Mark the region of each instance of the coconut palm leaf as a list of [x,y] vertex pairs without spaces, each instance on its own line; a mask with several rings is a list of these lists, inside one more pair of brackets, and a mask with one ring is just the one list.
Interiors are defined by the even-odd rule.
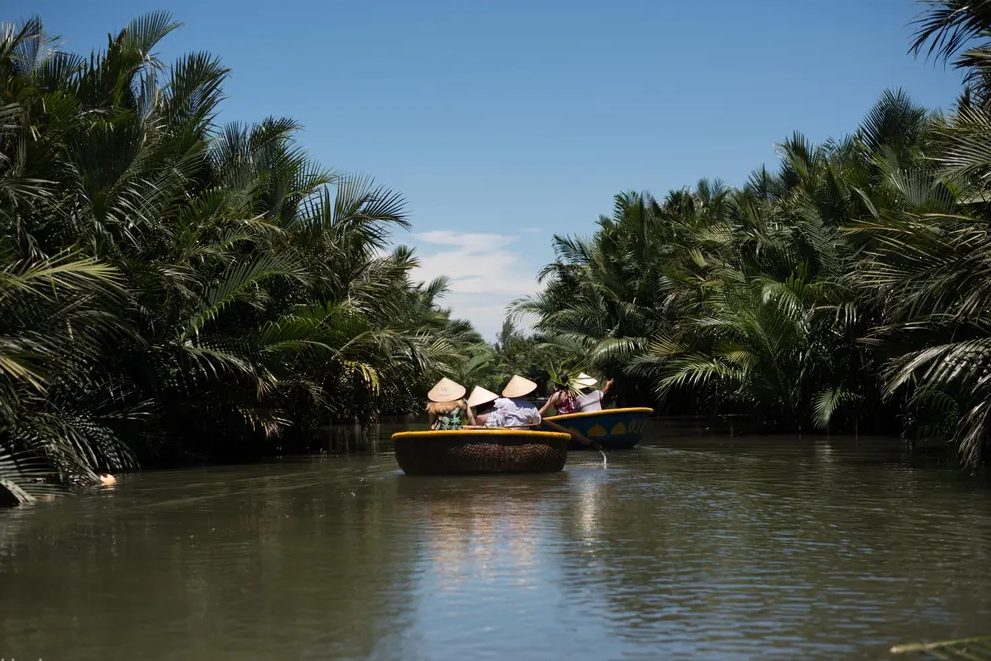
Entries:
[[278,277],[302,279],[305,275],[285,259],[272,255],[260,255],[249,261],[233,264],[222,273],[219,278],[205,293],[198,310],[187,321],[181,337],[184,340],[198,334],[205,324],[213,320],[236,300],[242,297],[249,291],[260,291],[258,285],[268,279]]
[[11,484],[31,498],[43,498],[64,493],[58,473],[53,470],[47,461],[30,452],[10,453],[0,446],[0,487]]
[[986,0],[928,0],[929,9],[914,22],[918,27],[911,45],[911,50],[920,54],[924,49],[928,55],[940,59],[948,59],[957,53],[974,38],[988,34],[991,29],[991,4]]
[[991,636],[969,638],[923,643],[915,643],[899,644],[892,647],[890,651],[893,655],[900,655],[904,654],[928,657],[939,659],[962,659],[973,660],[991,659]]

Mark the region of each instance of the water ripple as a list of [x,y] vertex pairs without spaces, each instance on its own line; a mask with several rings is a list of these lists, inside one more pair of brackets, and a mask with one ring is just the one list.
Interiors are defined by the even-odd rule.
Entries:
[[987,634],[991,615],[991,555],[991,493],[986,482],[911,464],[891,440],[700,437],[665,433],[631,452],[610,452],[607,468],[597,453],[574,453],[564,473],[532,476],[409,478],[399,472],[386,444],[380,454],[145,474],[126,478],[116,491],[88,494],[0,516],[0,657],[99,659],[114,654],[145,659],[328,658],[562,658],[713,658],[876,657],[895,641]]

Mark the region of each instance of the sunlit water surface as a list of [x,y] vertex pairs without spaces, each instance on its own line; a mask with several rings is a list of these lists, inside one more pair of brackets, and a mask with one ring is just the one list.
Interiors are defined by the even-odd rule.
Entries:
[[571,453],[565,472],[550,475],[410,478],[398,471],[387,440],[367,454],[300,459],[257,465],[156,472],[126,476],[114,490],[97,491],[0,514],[0,658],[86,659],[561,658],[880,658],[892,643],[991,633],[991,491],[986,480],[907,460],[897,441],[881,439],[708,436],[656,423],[639,449],[610,453],[607,469],[598,453]]

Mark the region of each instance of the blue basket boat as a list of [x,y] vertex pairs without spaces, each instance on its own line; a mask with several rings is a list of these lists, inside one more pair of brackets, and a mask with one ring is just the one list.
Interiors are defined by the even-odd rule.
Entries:
[[[631,448],[638,444],[649,417],[653,414],[653,409],[646,407],[607,409],[598,411],[549,416],[545,418],[571,431],[575,431],[599,443],[604,449],[624,449]],[[591,449],[573,441],[569,445],[569,449]]]

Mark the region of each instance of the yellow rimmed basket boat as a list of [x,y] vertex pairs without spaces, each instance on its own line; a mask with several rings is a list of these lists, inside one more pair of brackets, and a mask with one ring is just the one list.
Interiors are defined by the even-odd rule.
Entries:
[[495,429],[449,430],[401,432],[392,435],[397,461],[401,469],[408,475],[472,474],[550,472],[562,471],[566,461],[569,435],[564,433],[527,430]]
[[[572,431],[577,432],[600,444],[605,449],[624,449],[631,448],[638,444],[648,420],[653,413],[653,409],[646,407],[606,409],[599,411],[549,416],[545,419]],[[571,443],[569,449],[590,449],[577,443]]]

